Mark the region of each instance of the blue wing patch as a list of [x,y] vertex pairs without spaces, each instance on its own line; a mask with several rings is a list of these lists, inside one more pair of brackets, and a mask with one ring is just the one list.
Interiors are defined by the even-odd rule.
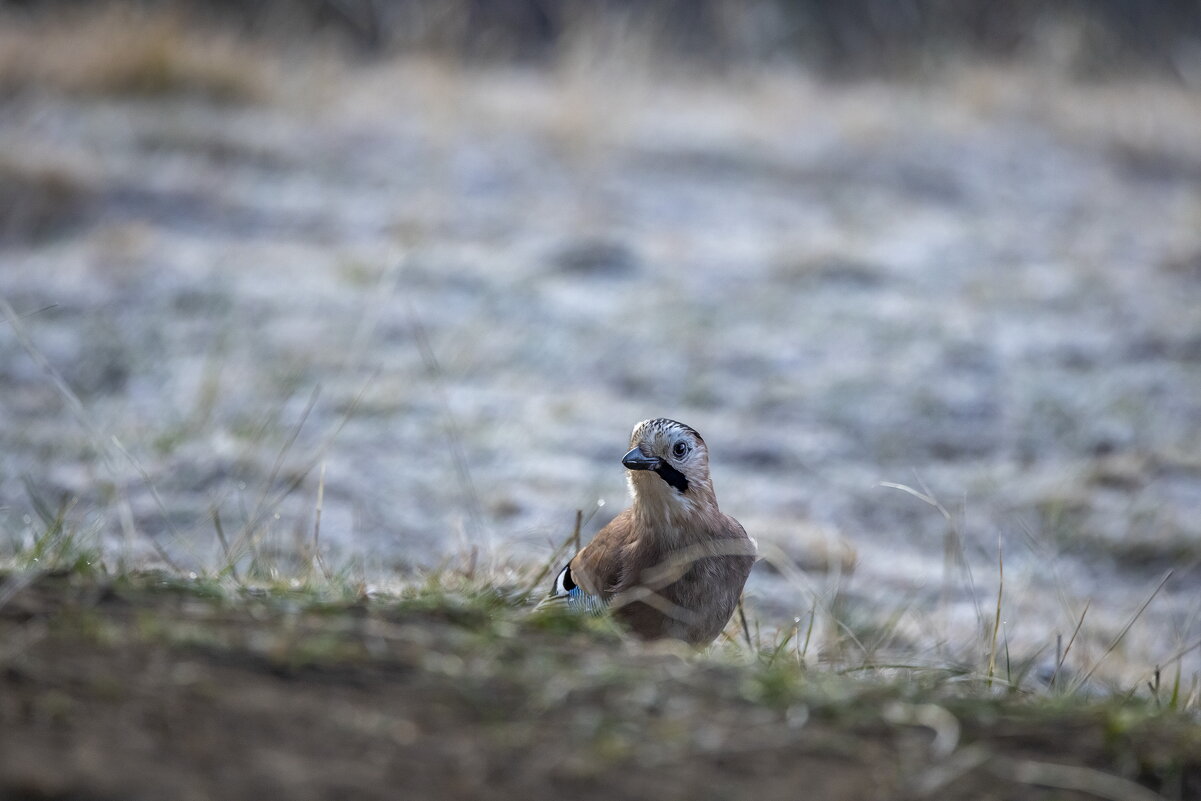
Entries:
[[602,598],[586,593],[578,586],[568,592],[566,601],[569,607],[575,611],[597,616],[604,614],[608,607],[608,603]]
[[592,615],[601,615],[607,610],[608,604],[606,600],[598,596],[587,593],[575,583],[571,573],[570,562],[556,577],[552,591],[538,606],[553,603],[564,603],[574,611]]

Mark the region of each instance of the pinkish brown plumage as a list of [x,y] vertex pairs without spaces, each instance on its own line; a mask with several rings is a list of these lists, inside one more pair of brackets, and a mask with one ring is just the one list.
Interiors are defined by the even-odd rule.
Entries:
[[697,431],[681,423],[661,418],[641,422],[633,429],[629,451],[623,459],[634,503],[599,532],[560,572],[548,601],[558,600],[592,611],[608,608],[615,618],[643,639],[676,638],[699,646],[709,643],[720,634],[734,611],[755,558],[755,545],[736,520],[720,512],[709,475],[707,446]]

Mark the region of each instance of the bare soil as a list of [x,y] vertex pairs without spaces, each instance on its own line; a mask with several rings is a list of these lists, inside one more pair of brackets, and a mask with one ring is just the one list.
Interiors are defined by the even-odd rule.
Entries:
[[1187,717],[1155,712],[1143,704],[1028,701],[1017,695],[981,699],[912,682],[896,685],[799,672],[639,646],[560,618],[532,618],[492,598],[357,599],[318,602],[300,592],[227,594],[208,584],[151,576],[12,575],[0,585],[0,796],[6,799],[258,799],[556,797],[582,798],[977,799],[1196,798],[1201,797],[1201,730]]

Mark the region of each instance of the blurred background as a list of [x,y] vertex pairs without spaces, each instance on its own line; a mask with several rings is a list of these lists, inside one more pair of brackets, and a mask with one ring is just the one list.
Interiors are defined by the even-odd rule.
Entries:
[[1002,635],[1016,657],[1051,660],[1091,602],[1076,648],[1084,664],[1102,654],[1170,570],[1172,574],[1106,663],[1112,677],[1135,675],[1201,637],[1201,6],[1195,2],[916,0],[665,2],[288,0],[114,3],[7,0],[0,15],[0,550],[25,548],[58,523],[113,564],[208,570],[229,561],[326,559],[379,582],[438,569],[505,572],[548,561],[583,509],[585,540],[627,503],[620,459],[634,422],[665,415],[697,427],[709,441],[720,503],[757,538],[766,556],[748,586],[748,610],[763,628],[784,627],[822,607],[865,642],[934,659],[972,658],[994,614],[1003,561]]

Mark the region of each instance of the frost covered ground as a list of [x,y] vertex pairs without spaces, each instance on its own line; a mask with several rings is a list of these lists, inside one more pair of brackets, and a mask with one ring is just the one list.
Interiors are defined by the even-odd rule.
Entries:
[[[1004,550],[1003,633],[1014,656],[1054,662],[1056,633],[1067,639],[1092,600],[1069,665],[1082,672],[1094,664],[1170,568],[1174,573],[1097,674],[1136,679],[1201,636],[1201,137],[1201,95],[1163,82],[1079,84],[1041,67],[967,67],[917,81],[828,81],[789,69],[706,78],[662,72],[636,54],[584,47],[546,70],[476,68],[419,59],[352,65],[324,53],[267,53],[233,46],[191,84],[148,95],[106,84],[99,66],[9,78],[0,117],[0,294],[21,317],[0,327],[0,526],[15,543],[35,537],[40,503],[126,561],[158,559],[151,538],[182,567],[221,564],[214,512],[234,550],[300,553],[312,543],[320,496],[320,547],[331,563],[358,565],[376,580],[449,561],[487,566],[547,559],[585,509],[587,537],[626,503],[620,459],[632,424],[651,415],[682,419],[706,435],[722,508],[740,519],[769,556],[750,581],[749,609],[765,628],[823,611],[881,650],[972,661],[996,610],[999,544]],[[902,484],[938,499],[953,522],[918,498],[881,482]],[[1196,651],[1184,660],[1186,681],[1201,668]]]

